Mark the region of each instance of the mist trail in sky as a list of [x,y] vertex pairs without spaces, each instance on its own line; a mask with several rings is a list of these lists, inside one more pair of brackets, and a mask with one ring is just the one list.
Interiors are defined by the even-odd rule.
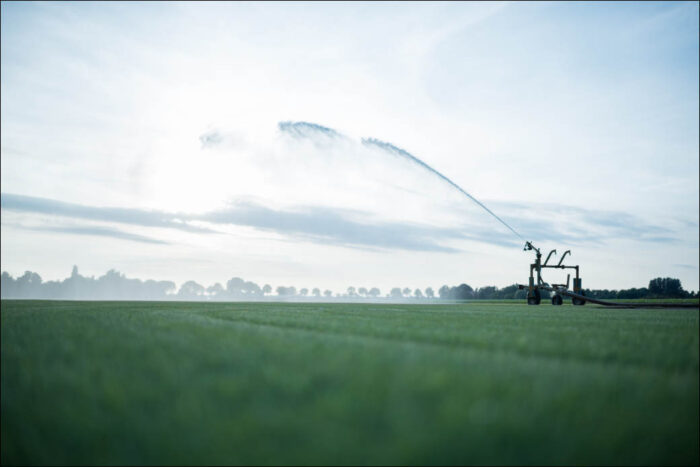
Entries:
[[450,179],[421,160],[408,152],[389,143],[372,138],[362,138],[362,144],[366,146],[375,146],[387,152],[403,157],[425,169],[432,173],[470,199],[485,210],[522,240],[525,240],[520,234],[502,219],[493,212],[481,202]]
[[[389,143],[373,138],[361,138],[362,144],[368,147],[376,147],[390,154],[402,157],[428,171],[460,192],[481,207],[523,241],[525,240],[520,234],[481,202],[453,181],[418,158],[406,151]],[[335,130],[316,124],[302,121],[296,122],[285,121],[278,124],[279,130],[297,138],[313,138],[320,135],[332,138],[342,138],[343,136]]]
[[329,138],[343,138],[343,135],[333,129],[309,122],[298,121],[298,122],[285,121],[277,123],[279,130],[297,138],[313,138],[318,135],[323,135]]

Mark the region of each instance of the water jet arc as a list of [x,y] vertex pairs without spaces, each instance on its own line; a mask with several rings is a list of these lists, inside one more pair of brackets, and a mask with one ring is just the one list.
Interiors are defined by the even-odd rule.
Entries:
[[374,146],[393,154],[405,158],[427,170],[437,176],[442,180],[447,183],[481,207],[522,240],[526,240],[520,234],[481,202],[466,191],[450,179],[421,160],[408,152],[389,143],[373,138],[362,138],[362,144],[366,146]]

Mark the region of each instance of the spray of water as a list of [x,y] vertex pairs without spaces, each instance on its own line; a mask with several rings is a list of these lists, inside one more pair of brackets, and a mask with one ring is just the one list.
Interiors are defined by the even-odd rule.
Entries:
[[[369,147],[374,147],[384,151],[390,154],[404,158],[437,176],[441,180],[454,188],[474,202],[482,208],[523,241],[525,240],[519,233],[481,202],[453,181],[418,158],[406,151],[389,143],[373,138],[362,138],[362,144]],[[334,139],[339,138],[343,138],[343,135],[332,129],[313,123],[300,121],[296,122],[287,121],[278,123],[279,130],[295,137],[308,138],[312,138],[318,135],[323,135]]]
[[323,135],[330,138],[342,138],[342,135],[333,129],[313,123],[301,121],[294,122],[290,121],[278,122],[278,129],[283,132],[298,138],[311,138],[316,135]]
[[361,143],[367,146],[373,146],[395,155],[402,157],[416,164],[432,173],[480,206],[522,240],[525,240],[520,234],[502,219],[493,212],[481,202],[450,179],[421,160],[408,152],[389,143],[372,138],[363,138]]

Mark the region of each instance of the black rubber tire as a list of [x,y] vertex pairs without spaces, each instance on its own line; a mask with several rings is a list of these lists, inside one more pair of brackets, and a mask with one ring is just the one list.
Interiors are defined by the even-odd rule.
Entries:
[[[574,297],[572,297],[572,304],[576,306],[581,306],[585,305],[586,301],[585,300]],[[580,295],[584,296],[585,295],[583,291],[580,291],[579,294]]]
[[534,289],[533,293],[532,295],[528,295],[527,300],[527,304],[530,305],[539,305],[541,302],[541,294],[539,290],[540,289]]
[[558,294],[554,294],[551,299],[552,305],[557,306],[562,305],[563,301],[562,296]]

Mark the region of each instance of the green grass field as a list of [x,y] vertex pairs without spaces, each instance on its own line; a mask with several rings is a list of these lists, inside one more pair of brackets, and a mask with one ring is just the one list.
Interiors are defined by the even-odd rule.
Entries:
[[445,305],[340,304],[2,301],[1,310],[1,456],[2,464],[408,464],[698,464],[699,310],[609,310],[593,307],[481,303]]

